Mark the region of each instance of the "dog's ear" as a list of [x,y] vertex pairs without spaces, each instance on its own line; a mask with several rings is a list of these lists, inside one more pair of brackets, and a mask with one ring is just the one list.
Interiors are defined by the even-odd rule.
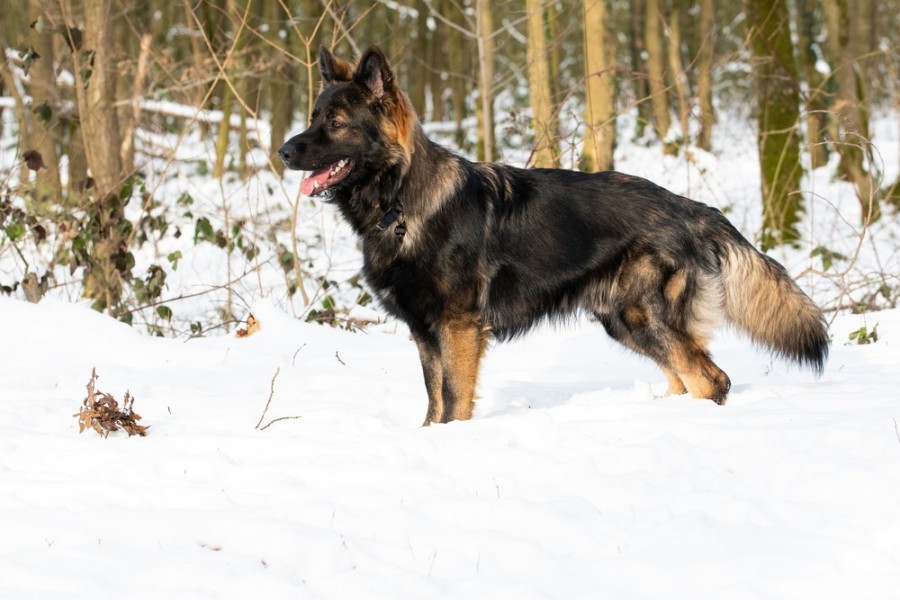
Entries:
[[352,70],[349,64],[345,61],[334,56],[326,46],[322,45],[319,50],[318,62],[324,85],[329,86],[337,83],[350,81],[352,77]]
[[356,70],[353,76],[354,80],[368,89],[376,98],[380,99],[386,94],[395,94],[395,88],[394,75],[384,55],[378,46],[371,46],[362,56],[357,64]]

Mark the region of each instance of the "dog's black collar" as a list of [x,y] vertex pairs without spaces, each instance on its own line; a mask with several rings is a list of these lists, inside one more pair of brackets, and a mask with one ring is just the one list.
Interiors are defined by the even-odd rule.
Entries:
[[380,231],[386,230],[389,226],[395,222],[398,222],[394,230],[395,234],[401,241],[406,232],[405,222],[402,209],[398,208],[392,208],[383,215],[380,221],[376,224],[376,228]]

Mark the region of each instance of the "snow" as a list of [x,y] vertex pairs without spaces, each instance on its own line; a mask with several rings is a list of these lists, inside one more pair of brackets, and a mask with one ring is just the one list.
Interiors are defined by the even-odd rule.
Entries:
[[[181,323],[207,319],[225,304],[227,282],[240,311],[252,310],[262,329],[244,339],[217,329],[198,339],[149,337],[139,318],[134,329],[87,308],[73,275],[58,267],[57,286],[37,306],[0,294],[0,598],[316,598],[796,599],[897,598],[900,585],[900,309],[863,314],[827,313],[834,344],[822,379],[784,365],[727,331],[713,342],[713,355],[734,383],[726,406],[684,397],[662,397],[666,380],[652,364],[621,349],[589,321],[557,330],[547,326],[514,343],[493,347],[484,362],[474,420],[421,428],[427,402],[416,350],[405,328],[371,305],[351,306],[362,290],[347,283],[361,265],[356,241],[331,207],[299,196],[301,174],[288,172],[282,181],[264,170],[243,181],[230,173],[219,182],[206,174],[213,142],[194,127],[180,135],[138,131],[148,187],[182,237],[165,236],[134,251],[140,268],[159,262],[168,270],[166,298]],[[897,216],[891,213],[865,233],[858,228],[859,207],[851,186],[831,179],[832,165],[806,175],[803,186],[807,206],[801,247],[772,252],[822,306],[850,304],[845,291],[900,282]],[[623,135],[615,154],[618,168],[720,208],[751,239],[760,227],[756,140],[745,119],[721,110],[712,154],[695,149],[674,158]],[[98,388],[120,399],[130,391],[148,437],[79,433],[76,418],[93,367],[99,374]],[[290,246],[291,203],[298,204],[296,226],[312,307],[289,295],[274,243]],[[203,216],[217,229],[244,222],[243,235],[262,252],[253,261],[192,239],[195,220]],[[872,119],[882,182],[897,178],[900,148],[895,114]],[[351,319],[377,323],[354,333],[305,323],[302,317],[326,295],[335,295]],[[17,253],[0,252],[2,283],[20,280],[26,267]],[[848,345],[850,332],[877,326],[880,340],[871,345]],[[820,245],[842,256],[829,271],[809,252]],[[4,166],[17,163],[9,126],[0,147]],[[504,158],[522,164],[528,155],[514,139]],[[267,124],[260,119],[250,137],[267,140]],[[184,255],[175,271],[163,259],[174,250]],[[267,154],[257,148],[248,162],[262,168]],[[453,132],[439,123],[426,129],[439,138]],[[35,268],[42,264],[34,247],[23,247]],[[163,102],[155,110],[178,113],[179,106]],[[193,198],[189,208],[173,202],[184,193]],[[128,216],[136,221],[142,209],[133,202]],[[634,113],[619,122],[629,132]],[[314,288],[313,278],[334,282]]]
[[[900,582],[900,385],[900,310],[837,318],[832,357],[821,380],[773,362],[730,334],[717,339],[712,351],[735,383],[726,407],[686,397],[661,397],[665,379],[646,362],[619,349],[589,322],[561,330],[542,329],[523,341],[493,348],[485,362],[474,420],[421,428],[426,402],[413,343],[398,324],[356,334],[299,322],[265,301],[253,308],[263,327],[248,339],[225,336],[189,340],[150,338],[83,306],[52,300],[33,305],[0,296],[4,327],[0,353],[0,597],[9,598],[451,598],[798,598],[894,598]],[[75,417],[93,367],[99,372],[98,388],[119,398],[129,389],[149,431],[147,438],[78,434]],[[880,341],[871,346],[844,345],[848,332],[877,321]],[[281,417],[299,417],[256,429],[274,387],[262,425]]]

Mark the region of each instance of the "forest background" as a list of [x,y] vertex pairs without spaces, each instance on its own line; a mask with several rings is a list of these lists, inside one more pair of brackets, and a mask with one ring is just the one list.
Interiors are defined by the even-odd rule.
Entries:
[[[255,279],[263,296],[274,290],[298,317],[353,328],[373,315],[352,311],[371,302],[352,265],[343,270],[328,241],[336,235],[322,220],[320,206],[283,180],[282,166],[273,153],[287,137],[303,129],[319,86],[315,57],[321,43],[350,59],[375,42],[385,50],[429,134],[477,160],[505,160],[529,166],[562,166],[592,171],[615,168],[616,148],[634,143],[702,169],[708,157],[727,153],[735,135],[756,137],[759,176],[758,223],[747,233],[763,249],[802,253],[810,266],[801,274],[831,283],[825,309],[863,311],[896,306],[899,295],[896,164],[885,164],[872,123],[888,121],[888,135],[900,136],[898,81],[899,0],[633,0],[433,0],[364,2],[327,0],[215,1],[29,0],[4,6],[0,31],[0,158],[0,292],[36,301],[48,294],[88,298],[95,308],[159,334],[199,335],[241,320],[250,301],[239,296],[237,282]],[[817,172],[852,187],[857,206],[840,214],[854,238],[851,244],[810,242],[804,220],[809,204],[820,199],[803,184]],[[219,253],[224,276],[200,286],[177,285],[177,270],[190,247]],[[854,253],[877,233],[882,255],[873,268],[853,269]],[[184,183],[194,178],[210,181],[199,196]],[[722,123],[746,123],[740,132],[716,133]],[[206,301],[206,309],[178,310],[190,300]]]

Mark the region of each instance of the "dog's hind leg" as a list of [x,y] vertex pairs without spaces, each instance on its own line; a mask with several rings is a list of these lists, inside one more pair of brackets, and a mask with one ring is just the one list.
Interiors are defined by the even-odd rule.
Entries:
[[609,335],[630,349],[655,361],[668,380],[667,395],[679,395],[689,391],[694,397],[711,399],[720,404],[724,404],[727,393],[730,388],[730,381],[727,376],[711,359],[703,344],[687,334],[678,332],[656,317],[645,303],[631,305],[616,314],[605,313],[596,315]]
[[666,269],[645,256],[637,259],[621,270],[615,296],[597,316],[609,335],[629,348],[654,360],[668,379],[668,394],[679,394],[689,391],[694,397],[711,399],[720,404],[724,403],[730,384],[728,377],[710,358],[706,345],[707,335],[714,325],[719,300],[714,282],[692,276],[683,270]]
[[442,393],[443,407],[442,422],[470,419],[474,408],[475,390],[480,362],[486,348],[488,336],[480,320],[474,314],[445,320],[440,326],[440,349],[443,378]]
[[666,396],[681,395],[687,392],[687,389],[684,383],[677,373],[663,364],[657,363],[657,364],[667,379],[668,383],[666,394]]
[[668,352],[667,364],[674,370],[694,397],[711,399],[720,405],[725,403],[726,397],[731,385],[730,379],[711,359],[706,348],[695,340],[685,336],[680,336],[676,334],[667,348]]

